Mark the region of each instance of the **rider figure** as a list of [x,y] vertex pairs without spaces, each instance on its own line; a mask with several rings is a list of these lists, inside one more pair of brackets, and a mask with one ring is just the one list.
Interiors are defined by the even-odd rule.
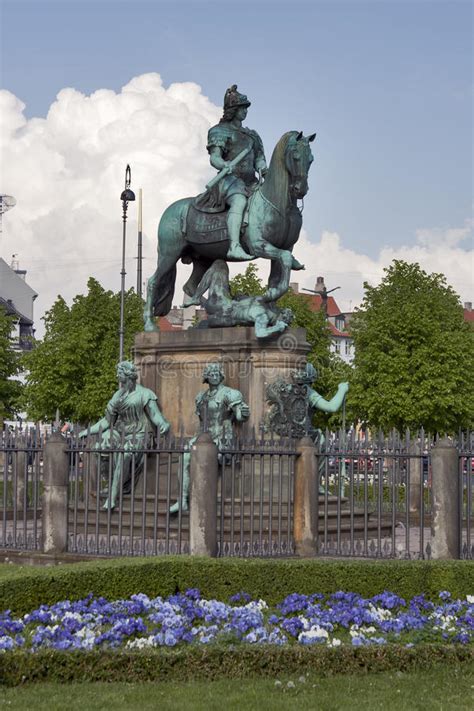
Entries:
[[226,92],[224,99],[224,113],[220,122],[209,130],[207,147],[210,155],[210,164],[219,171],[228,168],[228,163],[234,159],[244,150],[251,146],[250,152],[218,183],[219,198],[229,206],[227,225],[230,244],[227,254],[227,258],[241,261],[253,259],[240,245],[240,233],[247,200],[257,183],[255,172],[265,176],[267,169],[262,140],[256,131],[242,127],[242,122],[246,117],[250,102],[247,97],[237,91],[237,85],[232,85]]

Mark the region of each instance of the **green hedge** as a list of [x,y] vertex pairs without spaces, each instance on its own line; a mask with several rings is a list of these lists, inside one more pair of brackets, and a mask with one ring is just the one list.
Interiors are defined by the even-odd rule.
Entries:
[[0,678],[3,684],[12,686],[28,682],[67,682],[116,681],[139,682],[171,679],[181,681],[194,679],[245,678],[253,676],[276,677],[282,673],[289,674],[315,672],[324,675],[392,671],[428,670],[438,665],[473,665],[474,655],[472,648],[460,646],[424,645],[408,649],[400,645],[388,645],[384,647],[341,647],[336,649],[290,646],[283,647],[241,646],[230,648],[213,645],[205,648],[199,647],[133,652],[122,652],[106,650],[92,652],[45,650],[34,653],[19,651],[0,655]]
[[234,592],[245,591],[257,598],[262,598],[273,605],[292,592],[307,593],[319,592],[330,593],[338,590],[353,591],[368,597],[388,589],[406,598],[423,593],[434,599],[441,590],[449,590],[455,598],[474,593],[474,561],[406,561],[330,560],[310,559],[298,560],[216,559],[180,556],[170,557],[159,558],[123,559],[89,562],[44,568],[22,569],[17,576],[9,575],[0,580],[0,610],[9,609],[20,615],[35,609],[41,604],[50,604],[65,599],[78,600],[91,593],[115,600],[139,592],[154,596],[164,596],[191,588],[198,588],[205,597],[226,601]]

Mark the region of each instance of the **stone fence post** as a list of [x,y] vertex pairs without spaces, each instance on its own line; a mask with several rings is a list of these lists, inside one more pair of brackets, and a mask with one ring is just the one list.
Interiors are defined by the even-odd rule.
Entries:
[[431,541],[432,555],[434,559],[460,558],[460,522],[458,456],[457,447],[445,436],[432,448],[432,506]]
[[217,556],[217,492],[218,470],[218,450],[209,433],[202,433],[191,447],[190,478],[190,493],[189,502],[190,510],[189,523],[190,551],[191,555]]
[[54,432],[44,446],[43,473],[42,520],[42,541],[44,553],[60,554],[66,551],[68,534],[67,527],[67,503],[68,465],[68,454],[66,448],[66,439],[58,432]]
[[298,442],[295,471],[294,492],[293,533],[296,554],[302,556],[312,556],[317,554],[318,518],[318,501],[319,483],[318,460],[314,444],[310,437],[306,436]]

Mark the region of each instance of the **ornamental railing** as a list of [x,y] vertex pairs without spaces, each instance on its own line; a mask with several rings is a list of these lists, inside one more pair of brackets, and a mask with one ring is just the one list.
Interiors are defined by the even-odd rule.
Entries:
[[37,550],[41,550],[41,525],[43,453],[45,434],[38,427],[25,430],[6,428],[0,432],[0,547],[4,548]]
[[[0,436],[0,547],[6,549],[66,552],[80,556],[138,556],[194,553],[224,556],[281,556],[304,555],[389,558],[474,557],[473,521],[473,432],[460,432],[457,438],[435,440],[423,432],[378,434],[324,432],[299,441],[266,435],[248,440],[236,440],[220,452],[206,434],[191,446],[188,439],[168,437],[137,442],[120,442],[109,448],[99,448],[98,437],[47,435],[37,427],[26,432],[4,430]],[[182,496],[184,458],[191,456],[191,486],[188,511],[180,505],[174,513],[170,509]],[[106,505],[116,471],[119,475],[115,506]]]
[[294,474],[298,454],[295,440],[270,436],[257,439],[237,440],[219,454],[217,517],[218,554],[222,556],[288,556],[294,554],[293,527]]
[[[67,551],[76,554],[114,556],[135,556],[189,553],[189,516],[180,507],[174,515],[169,511],[177,499],[182,486],[183,458],[186,447],[186,441],[169,436],[156,439],[150,435],[144,443],[125,438],[113,447],[104,447],[93,435],[80,440],[77,436],[70,436],[67,450],[69,458],[68,494]],[[113,480],[118,473],[116,501],[111,500]]]

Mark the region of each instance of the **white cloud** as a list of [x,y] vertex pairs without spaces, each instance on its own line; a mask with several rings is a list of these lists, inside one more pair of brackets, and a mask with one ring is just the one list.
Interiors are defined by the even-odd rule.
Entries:
[[[222,111],[202,95],[200,87],[192,83],[174,84],[165,89],[158,74],[147,74],[132,79],[119,93],[101,89],[88,97],[69,87],[61,91],[45,119],[26,120],[23,114],[24,104],[8,91],[0,91],[0,115],[2,119],[0,146],[2,160],[1,191],[16,196],[17,206],[4,217],[4,229],[0,244],[0,254],[8,262],[12,253],[19,254],[20,266],[28,270],[28,281],[39,294],[35,309],[37,328],[41,330],[39,318],[60,292],[68,300],[84,290],[88,275],[96,276],[107,288],[119,290],[121,261],[122,205],[119,198],[123,189],[126,163],[132,166],[132,187],[138,195],[138,187],[143,188],[144,276],[154,272],[156,257],[156,228],[160,214],[170,202],[183,196],[197,194],[212,173],[207,157],[206,142],[208,128],[218,120]],[[136,285],[136,205],[129,205],[127,259],[127,285]]]
[[[299,282],[300,287],[314,288],[317,274],[323,276],[328,289],[338,286],[343,287],[334,294],[341,309],[348,310],[359,304],[363,297],[363,282],[367,281],[372,285],[378,284],[384,276],[383,270],[395,259],[419,263],[422,268],[429,273],[435,272],[444,274],[448,282],[460,296],[462,301],[472,301],[474,286],[474,250],[467,248],[463,248],[459,243],[469,235],[469,220],[463,228],[447,230],[453,236],[452,240],[427,240],[418,238],[415,242],[394,248],[389,246],[382,247],[377,257],[373,258],[344,247],[340,237],[337,233],[324,231],[318,244],[310,240],[304,230],[294,250],[296,257],[306,265],[306,272],[293,273],[293,280]],[[438,235],[442,230],[420,230],[426,238],[429,232]],[[454,242],[454,234],[458,235]]]
[[426,248],[442,246],[452,247],[456,247],[470,236],[472,242],[472,232],[474,224],[474,219],[466,219],[463,227],[457,228],[425,228],[416,230],[416,237],[419,244]]
[[[16,196],[17,206],[4,217],[4,230],[0,240],[0,254],[7,262],[13,253],[19,254],[20,266],[28,270],[28,281],[39,294],[35,309],[37,331],[42,332],[40,317],[60,292],[67,300],[84,291],[88,275],[94,275],[107,288],[118,290],[120,285],[121,239],[122,230],[120,197],[127,162],[132,166],[132,189],[143,188],[144,258],[143,272],[145,277],[154,272],[156,260],[156,229],[161,213],[172,200],[199,193],[213,172],[208,163],[206,141],[208,128],[218,120],[222,110],[207,99],[195,83],[178,83],[165,88],[158,73],[151,73],[134,78],[117,93],[102,88],[88,97],[71,88],[61,90],[45,119],[25,119],[23,103],[8,91],[0,91],[0,140],[1,162],[0,191]],[[461,247],[472,225],[467,222],[463,227],[442,232],[438,230],[419,230],[413,243],[397,250],[384,246],[376,259],[346,248],[338,234],[324,231],[318,244],[303,231],[295,255],[306,264],[306,272],[293,273],[293,280],[312,289],[317,275],[324,275],[328,287],[342,286],[336,295],[342,308],[356,305],[362,298],[362,281],[379,282],[385,267],[396,257],[418,262],[428,271],[442,271],[464,300],[472,300],[472,253]],[[127,259],[127,286],[136,284],[136,205],[129,205]],[[184,283],[190,268],[179,266],[178,288]],[[268,274],[268,265],[261,264],[262,275]],[[180,303],[183,295],[177,290],[175,303]],[[233,274],[244,266],[235,265]]]

